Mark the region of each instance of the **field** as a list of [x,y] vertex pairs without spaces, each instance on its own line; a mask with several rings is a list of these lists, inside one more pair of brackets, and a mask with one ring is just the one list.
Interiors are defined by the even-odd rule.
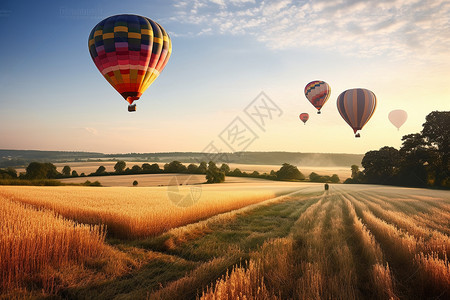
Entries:
[[223,184],[157,187],[0,187],[1,244],[0,261],[3,294],[15,298],[51,296],[55,299],[331,299],[448,299],[450,295],[450,193],[446,191],[363,185],[331,185],[330,191],[323,191],[323,185],[310,183],[283,183],[259,180]]

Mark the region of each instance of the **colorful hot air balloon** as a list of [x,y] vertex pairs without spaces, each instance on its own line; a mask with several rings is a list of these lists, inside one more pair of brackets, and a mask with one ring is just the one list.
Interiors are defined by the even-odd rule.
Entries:
[[359,137],[359,132],[357,135],[355,131],[361,130],[363,127],[369,120],[373,114],[376,108],[377,100],[375,94],[369,90],[365,89],[358,88],[347,90],[340,94],[337,100],[337,107],[339,112],[344,120],[351,126],[355,133],[355,137]]
[[309,114],[307,113],[301,113],[299,116],[300,120],[303,121],[304,125],[305,125],[309,118]]
[[399,130],[399,129],[406,121],[408,116],[406,111],[402,110],[398,109],[400,110],[394,110],[389,113],[388,117],[391,123]]
[[318,108],[318,114],[322,113],[321,112],[320,109],[321,109],[328,99],[331,93],[331,91],[330,87],[326,82],[322,81],[313,81],[309,83],[305,87],[304,91],[306,97],[317,110]]
[[96,25],[92,30],[89,37],[88,45],[91,56],[96,66],[109,83],[116,89],[129,104],[128,111],[135,111],[135,106],[134,101],[139,99],[144,91],[148,88],[159,75],[166,65],[171,55],[172,47],[170,38],[164,29],[157,23],[148,18],[136,15],[117,15],[106,18]]

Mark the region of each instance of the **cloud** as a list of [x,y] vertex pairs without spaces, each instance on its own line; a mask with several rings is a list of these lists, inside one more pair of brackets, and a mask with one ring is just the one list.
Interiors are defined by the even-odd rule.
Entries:
[[[335,51],[352,56],[371,56],[387,55],[395,59],[402,58],[431,59],[439,60],[449,55],[450,41],[450,1],[446,0],[384,0],[374,1],[352,0],[328,0],[306,1],[285,0],[267,1],[241,0],[197,0],[174,5],[175,14],[171,21],[182,23],[187,30],[191,32],[190,36],[213,34],[250,36],[272,49],[295,49],[314,48]],[[177,36],[187,36],[186,33],[176,32]]]
[[98,131],[94,128],[90,127],[84,127],[83,130],[88,133],[92,135],[98,135]]

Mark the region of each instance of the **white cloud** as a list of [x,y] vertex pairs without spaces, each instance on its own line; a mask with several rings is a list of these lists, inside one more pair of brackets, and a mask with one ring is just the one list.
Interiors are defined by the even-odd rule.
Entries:
[[83,128],[85,131],[92,135],[98,135],[98,131],[94,128],[90,127],[87,127]]
[[[374,1],[352,0],[324,0],[310,1],[279,0],[273,1],[235,0],[196,0],[192,2],[174,5],[175,15],[172,20],[187,25],[198,25],[196,29],[185,26],[195,33],[191,36],[207,33],[212,34],[235,35],[250,36],[263,43],[269,48],[278,49],[324,48],[353,56],[374,56],[387,54],[394,59],[405,58],[442,60],[443,56],[448,58],[450,45],[450,0],[437,1],[433,0],[384,0]],[[184,12],[191,10],[190,15]]]

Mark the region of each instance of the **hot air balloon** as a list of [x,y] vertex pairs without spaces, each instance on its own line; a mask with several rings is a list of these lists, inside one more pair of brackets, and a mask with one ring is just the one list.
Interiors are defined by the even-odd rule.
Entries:
[[355,134],[355,138],[361,136],[355,132],[362,129],[372,116],[376,108],[377,100],[375,94],[369,90],[358,88],[347,90],[340,94],[337,100],[337,106],[338,110],[342,117],[352,128]]
[[300,120],[303,121],[304,125],[305,125],[309,118],[309,114],[307,113],[301,113],[299,116]]
[[328,99],[331,93],[331,91],[330,87],[326,82],[322,81],[313,81],[309,83],[305,87],[304,91],[306,97],[317,110],[318,108],[318,114],[322,113],[321,112],[320,109],[321,109]]
[[96,66],[105,78],[121,95],[129,104],[128,111],[135,111],[136,107],[133,102],[139,99],[144,91],[148,88],[159,75],[166,65],[170,57],[172,50],[172,44],[169,36],[163,28],[157,23],[146,17],[135,15],[116,15],[107,18],[96,25],[92,30],[89,37],[88,44],[90,54]]
[[399,130],[399,129],[406,121],[408,116],[406,111],[402,110],[398,109],[400,110],[394,110],[389,113],[388,117],[391,123]]

